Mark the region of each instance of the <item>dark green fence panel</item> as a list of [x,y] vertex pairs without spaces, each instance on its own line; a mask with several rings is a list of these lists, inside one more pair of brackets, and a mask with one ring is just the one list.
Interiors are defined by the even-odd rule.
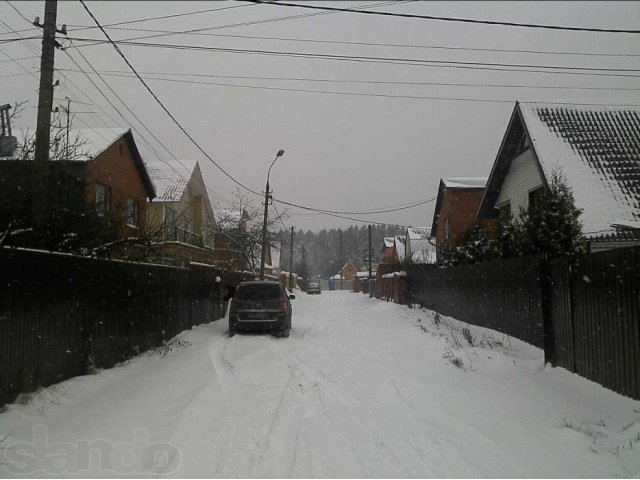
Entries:
[[496,330],[515,337],[543,349],[543,321],[541,301],[540,272],[540,257],[535,256],[452,267],[437,267],[433,265],[416,265],[408,269],[409,296],[411,303],[417,303],[436,311],[464,322]]
[[93,368],[108,368],[137,354],[160,345],[191,326],[215,320],[224,314],[220,306],[221,292],[219,278],[220,270],[210,267],[179,268],[126,262],[102,260],[36,251],[4,248],[0,250],[0,367],[0,405],[12,401],[19,393],[31,391],[89,371]]

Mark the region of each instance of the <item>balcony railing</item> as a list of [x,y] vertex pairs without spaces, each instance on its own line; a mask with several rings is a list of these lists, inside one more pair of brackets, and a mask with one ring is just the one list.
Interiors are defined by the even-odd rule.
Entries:
[[168,230],[168,239],[171,240],[189,244],[192,245],[202,247],[203,245],[203,240],[202,236],[188,230],[179,227],[175,227]]

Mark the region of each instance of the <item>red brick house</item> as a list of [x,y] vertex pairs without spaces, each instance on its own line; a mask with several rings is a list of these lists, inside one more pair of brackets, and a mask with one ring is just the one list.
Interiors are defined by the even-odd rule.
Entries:
[[89,148],[102,144],[102,148],[91,150],[85,163],[85,197],[88,204],[93,205],[98,215],[110,215],[120,221],[120,236],[124,238],[143,234],[146,226],[147,200],[155,199],[155,191],[130,129],[125,131],[121,129],[100,129],[98,130],[82,130],[82,135],[86,137]]
[[455,248],[462,233],[470,226],[476,222],[476,214],[484,193],[487,177],[473,177],[471,178],[442,178],[440,182],[431,230],[436,240],[436,254],[438,255],[443,247],[447,245],[451,248]]
[[[44,225],[33,230],[33,235],[28,234],[16,236],[15,245],[57,250],[91,248],[94,253],[107,252],[122,240],[144,236],[146,223],[146,200],[155,198],[155,191],[130,130],[109,128],[76,130],[69,131],[69,137],[80,141],[72,147],[60,149],[56,143],[52,145],[49,161],[42,166],[33,161],[33,144],[27,135],[13,157],[0,162],[0,203],[4,204],[0,216],[0,225],[7,223],[26,227]],[[46,203],[36,208],[34,198],[43,193],[33,179],[36,171],[46,176]]]

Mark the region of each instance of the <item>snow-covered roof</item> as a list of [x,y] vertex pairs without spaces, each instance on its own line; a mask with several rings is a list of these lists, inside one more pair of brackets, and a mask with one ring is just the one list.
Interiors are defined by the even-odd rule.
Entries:
[[88,152],[88,157],[96,157],[114,143],[118,139],[126,133],[129,128],[118,127],[106,128],[78,129],[70,130],[70,138],[78,137],[81,141],[86,142],[80,149],[85,150]]
[[384,237],[384,247],[388,248],[392,248],[394,246],[395,238],[393,237]]
[[[99,128],[69,129],[69,144],[74,148],[69,156],[68,160],[85,161],[95,157],[104,151],[118,139],[128,132],[129,129],[124,127],[110,127],[106,128]],[[35,129],[18,129],[13,132],[17,139],[18,143],[18,148],[12,158],[23,158],[25,155],[25,148],[28,144],[32,146],[35,141]],[[50,159],[55,159],[60,158],[64,155],[66,160],[66,153],[65,149],[66,139],[66,131],[62,131],[51,139]],[[33,149],[27,157],[30,158],[33,154]]]
[[[509,134],[523,123],[543,173],[548,181],[556,169],[560,171],[573,191],[576,206],[582,210],[581,220],[585,235],[613,230],[611,226],[613,222],[628,221],[635,222],[640,221],[640,131],[640,108],[631,106],[579,106],[532,102],[517,103],[503,145],[508,139]],[[484,216],[493,209],[493,203],[502,183],[512,157],[501,148],[493,167],[490,181],[479,211]]]
[[411,240],[423,240],[430,237],[430,228],[426,227],[409,227],[407,230],[407,237]]
[[430,245],[429,248],[422,249],[412,252],[411,258],[413,263],[422,264],[435,264],[437,259],[435,246]]
[[640,230],[640,221],[618,221],[613,223],[612,222],[611,227],[619,229],[634,230]]
[[442,178],[441,180],[446,188],[484,188],[487,182],[488,177],[459,177],[457,178]]
[[146,167],[150,177],[156,189],[157,201],[164,201],[173,202],[180,201],[186,189],[188,182],[188,178],[185,178],[177,168],[172,168],[169,164],[158,162],[148,162]]

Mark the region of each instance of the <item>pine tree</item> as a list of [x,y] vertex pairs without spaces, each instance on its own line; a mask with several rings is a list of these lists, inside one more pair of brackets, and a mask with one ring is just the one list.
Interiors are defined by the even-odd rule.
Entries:
[[513,256],[536,254],[546,254],[552,257],[581,255],[587,252],[587,243],[582,233],[582,228],[579,218],[581,210],[576,207],[572,190],[568,185],[564,176],[559,170],[554,170],[549,183],[549,189],[542,194],[539,204],[529,206],[528,210],[521,212],[519,218],[508,222],[501,226],[502,236],[499,240],[501,254],[505,258]]
[[491,260],[495,258],[499,255],[495,240],[490,239],[485,226],[478,222],[472,226],[466,229],[460,237],[457,247],[453,253],[454,262],[458,264],[473,263]]

